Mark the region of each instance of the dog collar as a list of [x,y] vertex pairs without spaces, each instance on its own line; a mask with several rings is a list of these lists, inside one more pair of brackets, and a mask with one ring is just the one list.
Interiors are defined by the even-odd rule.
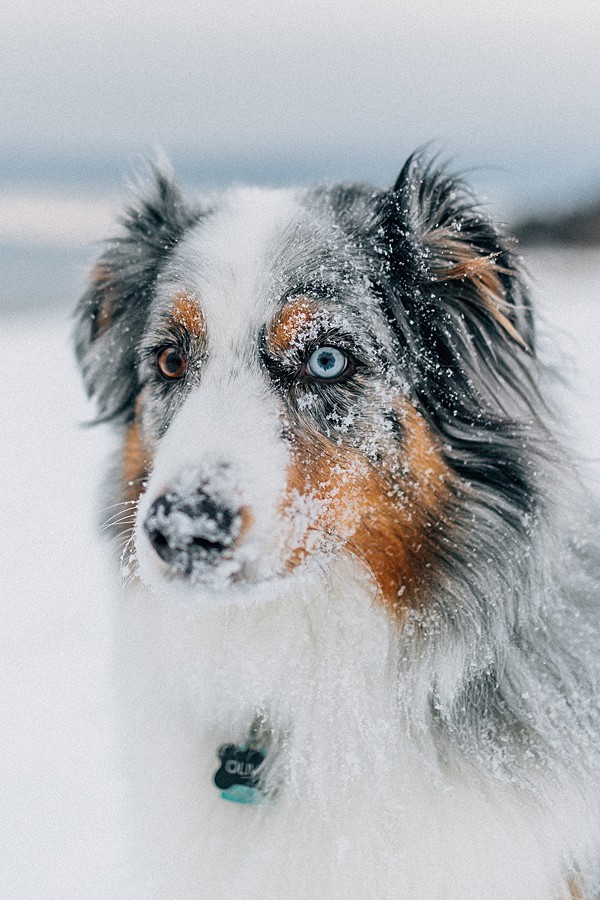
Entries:
[[213,779],[215,786],[220,790],[222,799],[232,802],[249,805],[257,805],[265,801],[265,793],[261,783],[262,770],[271,745],[271,731],[264,716],[259,713],[253,721],[247,739],[241,744],[227,743],[220,746],[217,752],[221,764]]

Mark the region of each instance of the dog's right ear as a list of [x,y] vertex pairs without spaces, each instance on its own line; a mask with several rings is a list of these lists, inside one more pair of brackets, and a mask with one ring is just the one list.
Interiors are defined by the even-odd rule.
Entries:
[[79,302],[76,312],[75,350],[83,375],[88,395],[96,400],[98,413],[97,421],[127,421],[132,418],[138,389],[138,363],[137,348],[146,326],[153,292],[157,278],[165,262],[185,231],[199,219],[199,213],[186,205],[170,172],[152,165],[150,181],[139,188],[133,201],[121,218],[122,233],[110,240],[92,272],[88,288]]

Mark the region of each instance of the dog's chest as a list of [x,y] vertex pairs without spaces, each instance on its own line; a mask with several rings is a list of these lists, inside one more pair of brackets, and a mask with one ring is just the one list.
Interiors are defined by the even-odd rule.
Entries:
[[[135,817],[136,857],[161,887],[155,896],[206,897],[423,897],[550,900],[560,896],[561,862],[557,836],[535,809],[526,809],[513,791],[446,778],[394,717],[397,687],[389,661],[390,625],[386,617],[349,592],[346,616],[336,618],[327,604],[309,610],[290,597],[288,610],[215,612],[199,617],[141,594],[130,596],[120,611],[119,638],[121,721]],[[253,798],[262,802],[237,803],[225,795],[249,773],[247,755],[258,713],[272,732],[267,750],[268,789]],[[215,785],[215,774],[224,770],[234,779],[229,786]]]

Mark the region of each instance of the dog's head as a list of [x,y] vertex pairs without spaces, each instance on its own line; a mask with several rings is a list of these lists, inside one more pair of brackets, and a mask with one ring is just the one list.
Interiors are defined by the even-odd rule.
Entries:
[[380,597],[393,608],[419,603],[428,585],[442,580],[468,551],[467,532],[478,508],[488,526],[495,515],[505,536],[531,512],[536,498],[519,420],[527,417],[533,339],[529,308],[509,247],[459,180],[411,158],[389,192],[358,185],[277,191],[235,188],[198,206],[187,206],[171,177],[159,171],[124,216],[122,234],[108,243],[78,309],[77,351],[89,393],[96,398],[100,419],[114,421],[124,428],[119,493],[136,515],[123,517],[133,531],[140,576],[158,590],[174,584],[200,595],[276,580],[352,553],[372,574]]

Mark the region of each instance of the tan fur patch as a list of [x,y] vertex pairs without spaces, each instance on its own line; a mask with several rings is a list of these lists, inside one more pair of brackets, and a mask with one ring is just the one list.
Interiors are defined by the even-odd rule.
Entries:
[[309,329],[312,322],[314,322],[318,314],[318,307],[306,297],[299,297],[290,301],[276,316],[271,326],[267,339],[276,351],[284,352],[294,345],[295,341],[299,340],[301,335]]
[[172,317],[174,321],[189,333],[201,339],[205,337],[206,333],[206,325],[203,313],[197,301],[185,292],[181,292],[173,298],[172,311]]
[[128,426],[125,436],[122,458],[123,499],[132,503],[137,502],[143,489],[144,482],[147,477],[151,463],[151,455],[143,439],[141,421],[144,399],[143,391],[137,398],[134,421]]
[[239,510],[239,514],[241,518],[241,526],[240,531],[236,539],[236,545],[240,544],[250,531],[254,523],[254,517],[249,507],[247,506],[242,506]]
[[299,496],[308,498],[317,512],[310,520],[303,537],[288,555],[288,566],[295,569],[328,535],[340,539],[347,549],[364,562],[376,581],[382,602],[398,612],[418,602],[417,591],[431,560],[431,530],[443,523],[445,505],[450,495],[450,473],[422,416],[404,400],[398,400],[397,406],[405,431],[404,444],[395,447],[387,463],[378,468],[357,451],[338,447],[319,435],[312,435],[310,441],[298,437],[294,462],[289,472],[286,508],[292,510]]
[[530,349],[508,317],[509,308],[504,299],[504,293],[500,275],[509,274],[508,270],[497,263],[497,254],[482,256],[476,255],[472,246],[461,238],[457,233],[447,229],[440,228],[431,232],[427,239],[428,245],[436,250],[448,261],[448,265],[439,268],[436,274],[436,281],[468,279],[472,281],[484,306],[504,331],[526,351]]

